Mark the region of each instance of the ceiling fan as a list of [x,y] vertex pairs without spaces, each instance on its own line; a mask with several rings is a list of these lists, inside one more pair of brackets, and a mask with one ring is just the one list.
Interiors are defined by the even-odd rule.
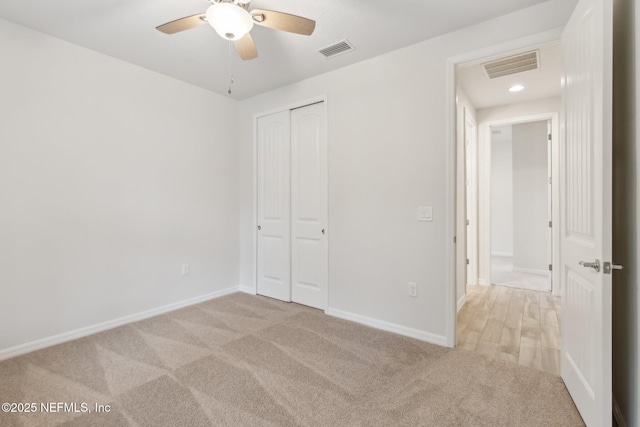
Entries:
[[232,41],[241,58],[245,60],[251,60],[258,56],[257,50],[250,32],[254,24],[270,28],[302,35],[311,35],[315,28],[315,21],[302,17],[272,10],[256,9],[249,11],[250,0],[209,0],[212,5],[203,13],[193,15],[178,19],[156,27],[157,30],[167,34],[172,34],[193,28],[209,23],[223,39]]

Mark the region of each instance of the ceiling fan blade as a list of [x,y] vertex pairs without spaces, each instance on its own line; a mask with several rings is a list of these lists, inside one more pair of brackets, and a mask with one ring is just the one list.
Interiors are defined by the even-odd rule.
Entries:
[[242,60],[251,60],[257,58],[258,56],[257,50],[255,44],[251,35],[248,33],[239,40],[234,41],[234,46],[236,49]]
[[306,18],[281,12],[259,9],[255,9],[250,12],[255,23],[259,25],[275,29],[303,35],[311,35],[315,28],[316,22]]
[[206,14],[202,13],[197,14],[175,20],[156,27],[157,30],[166,34],[172,34],[194,28],[207,23],[206,18]]

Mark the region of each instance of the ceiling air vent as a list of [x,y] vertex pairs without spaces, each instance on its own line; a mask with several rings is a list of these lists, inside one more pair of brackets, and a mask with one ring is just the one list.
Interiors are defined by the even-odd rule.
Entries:
[[318,52],[325,56],[326,58],[330,58],[355,50],[354,46],[347,40],[345,39],[341,41],[326,47],[318,50]]
[[535,69],[539,69],[539,52],[536,50],[489,62],[482,64],[489,78],[492,79]]

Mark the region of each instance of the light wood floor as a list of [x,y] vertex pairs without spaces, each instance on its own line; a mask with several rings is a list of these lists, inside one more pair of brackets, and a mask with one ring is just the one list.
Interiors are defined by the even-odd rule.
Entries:
[[467,301],[457,314],[457,346],[488,357],[512,362],[550,372],[559,375],[560,359],[560,330],[561,310],[560,299],[548,293],[492,285],[494,286],[467,286]]

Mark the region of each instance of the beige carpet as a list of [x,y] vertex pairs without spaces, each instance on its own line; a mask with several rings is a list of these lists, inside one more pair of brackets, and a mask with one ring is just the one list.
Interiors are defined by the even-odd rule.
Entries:
[[244,294],[233,294],[228,296],[16,358],[0,363],[0,402],[42,403],[52,402],[83,403],[93,411],[95,404],[110,405],[110,413],[69,412],[18,414],[0,412],[0,426],[66,425],[71,426],[201,426],[213,425],[256,426],[582,426],[582,421],[559,377],[515,364],[486,359],[472,352],[448,349],[330,317],[317,310]]

